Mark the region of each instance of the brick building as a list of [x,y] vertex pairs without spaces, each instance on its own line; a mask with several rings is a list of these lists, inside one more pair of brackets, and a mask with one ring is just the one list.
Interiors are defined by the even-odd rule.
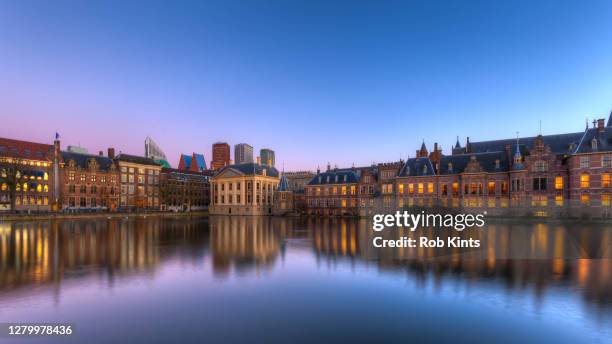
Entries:
[[210,183],[209,178],[213,175],[212,171],[195,171],[165,168],[161,169],[160,186],[161,210],[182,211],[194,211],[206,209],[210,202]]
[[115,211],[119,205],[120,189],[121,191],[119,171],[111,158],[103,156],[102,151],[97,155],[85,154],[65,151],[61,153],[61,161],[60,165],[61,175],[61,209],[69,211],[97,210],[100,211]]

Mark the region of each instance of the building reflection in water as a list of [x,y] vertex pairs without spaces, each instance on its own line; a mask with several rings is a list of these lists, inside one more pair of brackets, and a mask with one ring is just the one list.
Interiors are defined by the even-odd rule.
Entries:
[[0,289],[5,291],[23,286],[50,283],[59,284],[64,279],[81,277],[85,274],[105,274],[110,284],[116,276],[138,273],[152,274],[160,261],[175,254],[187,255],[192,259],[203,258],[208,236],[207,227],[202,225],[202,221],[174,221],[170,219],[138,218],[130,219],[47,221],[0,223]]
[[483,243],[481,248],[409,248],[377,249],[372,246],[372,239],[381,234],[387,239],[424,236],[431,238],[442,237],[458,233],[431,229],[412,231],[397,229],[373,232],[369,220],[362,219],[328,218],[292,218],[212,216],[208,218],[165,218],[51,221],[0,223],[0,290],[5,291],[31,285],[54,284],[58,287],[63,280],[95,274],[102,275],[112,284],[117,277],[139,275],[153,275],[161,263],[175,258],[201,265],[210,254],[210,264],[215,275],[222,278],[246,271],[270,271],[289,253],[313,257],[315,263],[331,266],[341,263],[367,264],[383,271],[406,274],[422,284],[431,279],[438,285],[449,275],[467,283],[485,279],[498,281],[501,288],[532,288],[537,296],[543,295],[547,289],[557,286],[579,290],[590,303],[602,306],[612,304],[611,228],[601,225],[527,224],[490,224],[484,230],[460,232],[461,237],[479,239]]
[[[575,226],[548,224],[491,224],[481,231],[445,232],[438,229],[426,229],[413,232],[403,229],[387,229],[385,233],[372,231],[370,221],[363,219],[357,220],[338,218],[313,218],[306,221],[305,226],[312,234],[313,247],[318,257],[333,261],[340,259],[359,260],[374,264],[382,270],[405,270],[423,281],[431,276],[438,284],[445,275],[459,276],[465,281],[487,279],[499,279],[508,288],[533,286],[536,295],[542,295],[547,286],[562,285],[566,286],[568,282],[583,292],[585,298],[600,306],[612,306],[612,241],[612,227],[600,225],[581,225]],[[404,236],[415,238],[426,235],[429,239],[440,237],[444,239],[450,235],[481,240],[482,246],[478,248],[390,248],[378,249],[373,247],[372,241],[375,236],[382,236],[386,239],[397,239]]]

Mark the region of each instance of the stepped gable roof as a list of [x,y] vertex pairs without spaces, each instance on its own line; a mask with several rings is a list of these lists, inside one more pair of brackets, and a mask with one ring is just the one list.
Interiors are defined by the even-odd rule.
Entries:
[[[549,146],[554,154],[571,154],[576,148],[584,134],[584,132],[579,132],[577,133],[572,133],[548,135],[542,136],[545,145]],[[474,142],[470,142],[469,147],[469,153],[478,153],[504,151],[509,144],[513,148],[513,152],[516,144],[516,138],[512,139],[508,139]],[[520,146],[525,146],[530,149],[534,148],[534,143],[537,137],[527,137],[519,138]]]
[[138,164],[156,166],[161,166],[160,164],[156,162],[152,159],[140,156],[131,155],[123,153],[120,153],[114,160],[128,162]]
[[266,176],[275,177],[279,176],[278,170],[274,167],[270,167],[266,165],[259,165],[256,163],[245,163],[241,164],[237,164],[229,165],[225,166],[218,171],[215,175],[219,175],[220,174],[228,169],[233,169],[238,171],[245,175],[263,175],[263,170],[266,169]]
[[87,168],[90,160],[94,159],[99,167],[100,170],[108,170],[113,163],[113,160],[107,157],[98,155],[78,153],[74,152],[62,151],[61,156],[65,164],[68,164],[72,159],[75,163],[75,165],[83,169]]

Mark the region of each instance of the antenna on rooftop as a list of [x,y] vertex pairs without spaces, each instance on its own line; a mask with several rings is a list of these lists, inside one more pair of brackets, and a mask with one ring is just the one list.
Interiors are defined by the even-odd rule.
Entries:
[[543,121],[539,120],[539,134],[541,137],[542,133],[542,122]]

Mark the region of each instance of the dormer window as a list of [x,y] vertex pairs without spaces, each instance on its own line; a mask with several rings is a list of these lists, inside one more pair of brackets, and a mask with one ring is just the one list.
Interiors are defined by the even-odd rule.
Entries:
[[318,181],[320,184],[322,182],[322,178],[323,177],[319,176]]
[[348,181],[347,180],[347,176],[345,174],[343,177],[344,182]]
[[335,183],[339,182],[338,181],[338,175],[336,175],[335,178]]
[[594,138],[593,140],[592,138],[591,145],[592,150],[596,151],[598,147],[597,146],[597,140]]
[[329,183],[330,182],[330,178],[328,175],[326,178],[326,182]]
[[424,175],[427,174],[427,166],[425,165],[423,165],[423,171],[422,172]]
[[448,172],[452,173],[453,171],[453,164],[449,162],[448,165]]
[[497,159],[495,161],[495,169],[498,170],[500,169],[500,161],[501,160]]

